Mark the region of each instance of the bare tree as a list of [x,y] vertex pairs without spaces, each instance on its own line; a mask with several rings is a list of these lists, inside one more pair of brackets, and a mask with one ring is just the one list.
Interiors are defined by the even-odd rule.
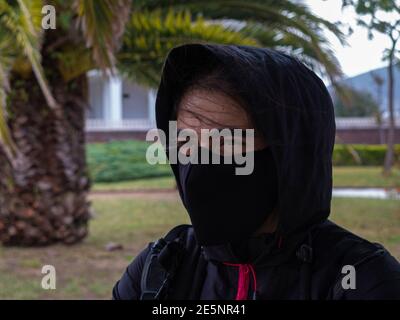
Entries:
[[379,106],[379,110],[376,116],[377,121],[379,128],[379,140],[380,144],[384,144],[384,136],[382,116],[383,110],[382,112],[381,108],[383,97],[383,89],[384,79],[380,76],[377,74],[373,72],[371,72],[371,76],[377,88],[377,93],[376,95]]
[[388,13],[394,13],[400,16],[400,2],[393,0],[343,0],[343,7],[353,6],[359,17],[357,20],[358,25],[365,27],[368,31],[368,36],[371,41],[374,36],[374,31],[387,36],[391,40],[391,45],[383,51],[383,60],[388,61],[388,92],[387,90],[388,100],[389,124],[387,139],[387,151],[385,156],[383,172],[385,176],[390,174],[394,161],[395,116],[394,107],[394,88],[395,84],[394,73],[394,68],[397,63],[397,59],[399,52],[398,45],[400,38],[400,19],[395,19],[388,17]]

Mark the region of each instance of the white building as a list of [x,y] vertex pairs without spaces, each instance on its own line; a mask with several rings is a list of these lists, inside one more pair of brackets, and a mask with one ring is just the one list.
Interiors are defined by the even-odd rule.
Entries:
[[89,108],[86,114],[86,130],[88,134],[102,133],[112,135],[118,137],[118,132],[146,132],[150,129],[155,127],[155,104],[156,90],[147,88],[136,84],[119,76],[109,77],[103,76],[98,70],[93,70],[88,73],[89,99]]

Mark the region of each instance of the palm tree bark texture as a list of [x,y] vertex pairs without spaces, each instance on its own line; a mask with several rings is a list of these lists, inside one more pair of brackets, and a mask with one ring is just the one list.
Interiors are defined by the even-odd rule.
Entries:
[[32,71],[25,75],[12,74],[10,84],[13,89],[6,104],[10,106],[8,124],[13,138],[18,150],[17,156],[11,161],[7,160],[4,152],[0,149],[0,242],[6,245],[16,245],[35,246],[61,242],[68,244],[76,243],[87,235],[90,206],[87,198],[89,187],[85,154],[84,117],[86,98],[86,76],[82,75],[72,81],[65,82],[57,70],[52,65],[56,63],[52,57],[51,44],[56,42],[60,35],[55,31],[46,32],[42,51],[42,62],[56,99],[62,107],[62,111],[49,109]]

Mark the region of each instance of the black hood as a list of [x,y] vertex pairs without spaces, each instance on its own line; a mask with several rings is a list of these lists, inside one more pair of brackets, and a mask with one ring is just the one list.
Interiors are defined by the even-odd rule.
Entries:
[[[323,82],[316,74],[295,58],[275,50],[245,46],[205,44],[187,44],[172,49],[165,60],[156,100],[156,113],[157,127],[168,134],[168,120],[174,120],[173,103],[180,94],[186,83],[198,74],[209,71],[219,64],[223,64],[235,86],[240,89],[238,93],[248,105],[256,126],[263,134],[267,143],[271,148],[278,172],[279,206],[279,225],[276,233],[285,239],[320,222],[326,220],[329,215],[332,189],[332,154],[335,137],[335,129],[334,110],[331,98]],[[171,164],[180,191],[179,179],[177,165]]]

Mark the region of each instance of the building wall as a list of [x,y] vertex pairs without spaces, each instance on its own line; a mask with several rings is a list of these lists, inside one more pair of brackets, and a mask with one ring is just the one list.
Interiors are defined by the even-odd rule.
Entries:
[[112,131],[104,132],[98,131],[96,132],[87,132],[86,135],[86,142],[90,143],[97,142],[105,142],[118,141],[135,140],[139,140],[144,141],[146,136],[147,131]]
[[[377,144],[386,143],[387,137],[387,129],[380,130],[375,128],[369,129],[337,129],[337,135],[336,143],[359,144]],[[395,132],[395,143],[400,144],[400,128],[397,128]]]
[[148,98],[148,89],[145,88],[125,80],[123,81],[122,98],[122,119],[135,119],[139,118],[141,119],[149,117],[148,106],[149,103]]
[[116,123],[122,120],[142,120],[146,119],[151,120],[154,116],[150,109],[154,104],[153,91],[118,76],[112,77],[106,77],[96,70],[93,70],[88,73],[89,95],[89,108],[86,115],[87,119],[96,120],[102,120]]
[[97,76],[88,77],[89,95],[89,108],[87,111],[87,118],[92,119],[103,119],[104,115],[104,110],[103,103],[104,99],[103,95],[104,91],[104,81],[101,77]]

